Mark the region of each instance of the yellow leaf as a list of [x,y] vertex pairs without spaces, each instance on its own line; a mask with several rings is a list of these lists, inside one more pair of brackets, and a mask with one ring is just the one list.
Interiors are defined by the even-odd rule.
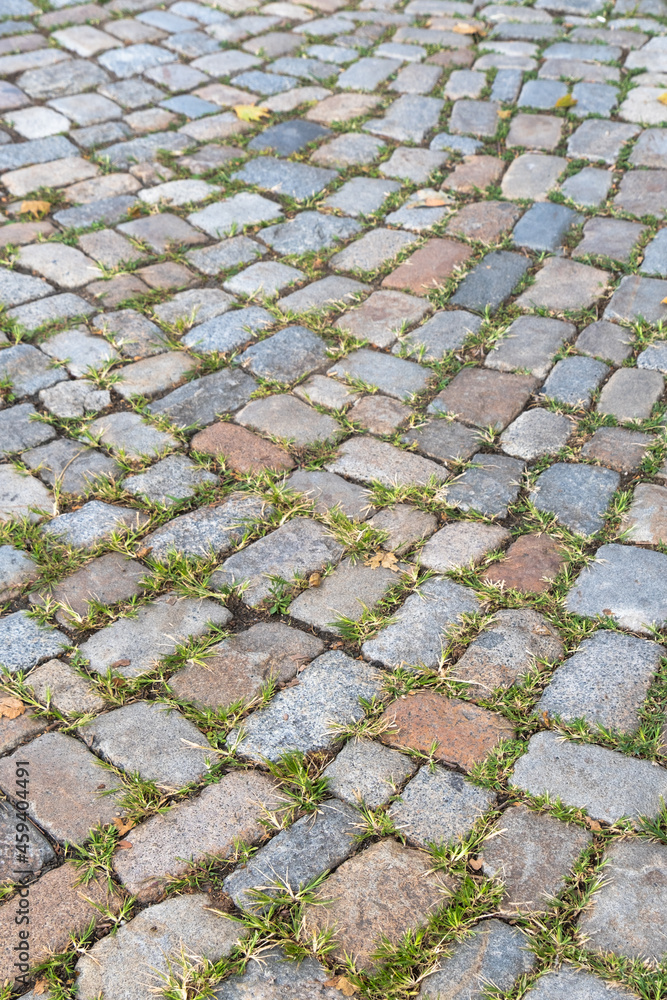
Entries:
[[481,33],[482,29],[481,25],[479,26],[463,22],[454,26],[452,30],[455,33],[466,35],[471,35],[477,33]]
[[396,555],[392,552],[384,552],[380,551],[365,560],[365,565],[373,569],[384,568],[388,569],[394,572],[401,572]]
[[238,105],[233,107],[233,109],[239,119],[248,122],[262,121],[262,119],[270,117],[270,113],[265,108],[261,108],[254,105]]
[[658,96],[657,100],[661,103],[665,105],[667,105],[667,92]]
[[20,214],[28,213],[38,217],[48,213],[51,208],[50,202],[41,200],[30,200],[26,201],[23,201],[20,208]]
[[321,584],[321,574],[318,572],[313,572],[308,579],[308,583],[309,587],[314,588],[318,588]]
[[661,299],[661,304],[666,304],[667,306],[667,297],[665,297],[662,301]]
[[339,976],[335,976],[323,983],[324,986],[330,986],[340,991],[345,997],[351,997],[360,989],[344,976],[340,975]]
[[2,696],[0,699],[0,717],[5,717],[9,719],[14,719],[25,713],[26,708],[22,701],[16,698],[9,696]]
[[114,817],[113,822],[117,829],[120,836],[122,837],[134,827],[134,821],[121,817]]
[[504,119],[510,119],[512,112],[510,108],[506,110],[498,110],[497,114],[499,118]]
[[557,100],[554,106],[556,108],[569,108],[578,104],[578,100],[571,95],[567,94]]

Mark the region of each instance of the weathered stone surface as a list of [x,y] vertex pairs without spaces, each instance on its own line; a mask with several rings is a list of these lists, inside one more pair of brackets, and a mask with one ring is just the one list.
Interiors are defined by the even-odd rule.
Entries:
[[470,784],[460,774],[439,768],[432,769],[428,766],[423,766],[402,791],[400,799],[393,803],[388,812],[396,827],[413,846],[426,847],[432,843],[439,846],[465,837],[482,814],[495,806],[496,800],[494,793]]
[[520,536],[508,549],[506,557],[490,566],[485,572],[484,577],[486,581],[498,586],[515,589],[521,592],[542,593],[550,589],[550,585],[565,564],[564,554],[548,535],[525,534]]
[[407,756],[371,740],[360,738],[352,738],[323,772],[329,791],[351,805],[357,806],[363,802],[373,810],[386,803],[399,789],[405,780],[413,775],[417,765]]
[[60,654],[70,643],[65,634],[28,616],[28,611],[20,610],[6,615],[0,619],[0,662],[10,674],[20,671],[26,671],[52,657]]
[[657,545],[667,538],[667,488],[651,484],[638,484],[635,489],[633,501],[624,519],[624,529],[628,531],[627,539],[634,543],[647,543]]
[[463,244],[447,239],[432,239],[414,253],[383,280],[382,287],[410,291],[416,295],[426,296],[430,290],[441,286],[472,256],[472,250]]
[[501,430],[514,420],[523,409],[533,391],[537,388],[538,382],[533,376],[512,374],[477,368],[463,368],[434,399],[429,408],[430,413],[448,413],[466,422],[481,428],[491,426],[496,430]]
[[597,407],[598,412],[613,416],[622,421],[641,420],[649,417],[654,406],[664,391],[664,377],[659,371],[623,368],[613,374],[611,378],[603,387]]
[[[64,952],[71,942],[71,935],[82,936],[91,924],[100,925],[103,921],[102,912],[107,908],[113,913],[117,913],[121,902],[119,894],[111,891],[103,878],[95,878],[83,885],[79,883],[80,873],[74,864],[65,864],[45,874],[30,886],[31,933],[29,939],[29,967],[45,962],[53,955]],[[0,975],[10,982],[23,973],[15,965],[17,958],[16,948],[18,927],[15,922],[17,914],[17,899],[13,898],[0,908]]]
[[45,389],[63,380],[66,376],[60,369],[51,367],[51,363],[42,352],[28,344],[21,343],[4,349],[0,354],[0,377],[7,379],[11,383],[13,395],[17,398],[32,396],[40,390]]
[[205,426],[212,423],[218,415],[235,411],[248,401],[257,384],[253,378],[242,371],[231,368],[224,368],[220,370],[189,382],[149,405],[148,409],[151,414],[165,416],[181,429],[195,425]]
[[376,480],[385,485],[391,486],[412,483],[425,485],[433,478],[437,482],[443,482],[446,478],[446,470],[430,460],[368,437],[351,437],[341,446],[335,459],[327,463],[326,468],[330,471],[369,484]]
[[132,848],[117,851],[114,857],[114,868],[126,889],[145,903],[159,898],[170,876],[179,875],[187,871],[192,862],[211,857],[225,859],[234,853],[238,839],[251,844],[262,840],[265,832],[259,821],[267,810],[275,810],[285,803],[271,780],[257,771],[232,771],[222,777],[219,782],[208,786],[198,797],[186,800],[136,826],[123,837]]
[[499,339],[487,356],[485,362],[486,367],[501,371],[526,370],[538,379],[544,379],[552,367],[554,355],[562,348],[563,344],[574,336],[576,332],[575,325],[540,316],[522,316],[511,324],[505,336]]
[[500,547],[511,538],[509,532],[504,527],[469,521],[459,521],[448,524],[431,537],[421,551],[421,562],[423,566],[436,572],[442,572],[480,562],[488,553]]
[[625,328],[605,320],[601,320],[588,325],[581,333],[574,345],[582,353],[603,358],[610,361],[616,365],[620,365],[632,353],[631,342],[631,333]]
[[307,577],[314,572],[320,572],[328,562],[338,562],[343,553],[343,548],[324,526],[307,518],[295,517],[270,534],[259,539],[226,560],[210,579],[210,585],[216,589],[226,586],[237,586],[247,581],[242,597],[244,603],[256,607],[271,595],[272,582],[270,577],[278,577],[290,582],[298,574]]
[[215,474],[204,470],[182,455],[172,455],[154,464],[146,472],[126,477],[123,484],[125,490],[131,494],[150,501],[168,506],[190,497],[200,488],[215,485],[219,480]]
[[570,742],[551,732],[542,732],[530,738],[528,752],[517,761],[510,783],[534,795],[548,794],[553,799],[559,797],[565,805],[585,809],[592,818],[612,824],[624,816],[636,821],[641,816],[656,816],[667,787],[667,771],[650,763],[595,745]]
[[[119,779],[112,773],[102,770],[99,761],[75,738],[56,732],[42,734],[30,744],[30,796],[28,814],[40,827],[61,843],[83,844],[92,828],[100,824],[110,824],[120,811],[117,794],[121,786]],[[24,751],[20,749],[13,754],[0,760],[0,784],[5,792],[12,794],[15,788],[17,760],[23,759]],[[100,795],[101,790],[106,791],[106,795]]]
[[300,676],[298,686],[284,689],[275,696],[266,708],[256,711],[244,720],[243,729],[232,730],[228,736],[228,744],[235,747],[240,755],[258,763],[265,759],[277,760],[285,753],[300,751],[304,753],[329,749],[337,738],[331,727],[334,723],[342,725],[361,719],[364,713],[359,698],[370,700],[379,694],[382,684],[382,674],[367,664],[352,659],[342,652],[331,651],[315,659]]
[[284,891],[286,887],[294,892],[325,872],[335,868],[349,857],[354,850],[358,811],[332,798],[320,804],[315,815],[306,814],[288,829],[282,831],[254,855],[246,865],[238,868],[224,880],[224,889],[241,909],[253,910],[262,909],[262,899],[257,896],[258,891],[264,896]]
[[450,671],[452,677],[469,685],[468,694],[473,697],[484,698],[495,688],[506,688],[515,683],[521,683],[521,677],[537,667],[536,661],[554,662],[561,659],[564,649],[557,630],[539,613],[528,609],[498,611],[493,622],[470,644],[465,652]]
[[374,568],[346,559],[340,563],[333,573],[325,577],[317,588],[310,588],[302,592],[288,608],[288,613],[297,620],[334,634],[340,634],[339,619],[359,621],[367,609],[372,609],[401,578],[392,570],[382,567]]
[[[19,831],[16,829],[17,821],[17,812],[8,801],[3,801],[0,805],[0,828],[2,835],[0,842],[0,883],[19,881],[16,876],[22,868],[37,874],[47,865],[51,865],[56,859],[54,852],[48,841],[26,817],[23,821],[27,829]],[[16,852],[15,837],[23,832],[29,836],[25,851]]]
[[527,991],[526,996],[530,1000],[558,1000],[565,996],[573,1000],[629,1000],[633,996],[622,988],[610,987],[609,982],[601,979],[592,974],[563,964],[557,971],[550,971],[540,976],[534,986]]
[[391,508],[384,508],[372,518],[369,524],[374,528],[386,533],[386,539],[382,544],[382,548],[388,551],[396,551],[397,554],[409,550],[412,546],[433,533],[437,526],[437,518],[433,515],[406,504],[398,504]]
[[516,301],[518,306],[527,310],[542,308],[559,312],[589,308],[605,293],[609,276],[607,272],[563,258],[554,257],[548,259],[536,277],[535,283],[519,296]]
[[511,294],[528,269],[528,262],[525,256],[501,250],[489,253],[467,274],[450,300],[451,305],[483,313],[488,309],[493,313]]
[[212,600],[184,598],[166,594],[139,608],[136,617],[119,618],[112,624],[98,631],[79,647],[82,655],[88,659],[90,669],[96,673],[105,673],[110,668],[126,677],[136,677],[152,669],[163,658],[175,652],[178,646],[185,643],[189,637],[197,637],[206,633],[210,624],[225,625],[232,618],[228,610]]
[[172,551],[190,557],[208,558],[212,556],[220,556],[230,551],[236,542],[240,541],[246,529],[255,522],[271,512],[270,506],[263,500],[250,494],[234,493],[221,503],[203,507],[172,519],[143,538],[143,545],[150,550],[152,558],[165,562]]
[[339,1000],[339,996],[334,987],[327,986],[326,982],[331,979],[330,973],[314,957],[308,957],[297,963],[288,959],[282,948],[274,947],[263,952],[261,962],[250,962],[242,976],[235,975],[227,978],[216,989],[214,995],[218,1000],[279,1000],[288,997],[292,1000]]
[[77,547],[90,547],[124,529],[137,530],[149,519],[147,514],[130,508],[107,504],[101,501],[90,501],[78,509],[55,517],[42,527],[42,531],[64,539],[67,543]]
[[26,585],[32,582],[39,574],[38,566],[31,556],[27,553],[9,544],[0,545],[0,600],[5,601],[14,596]]
[[599,531],[604,525],[604,514],[615,492],[620,484],[620,475],[609,469],[580,464],[556,463],[537,477],[531,498],[538,510],[553,513],[557,519],[569,529],[580,534],[589,535]]
[[289,477],[287,484],[291,489],[304,494],[313,501],[315,512],[322,513],[337,507],[349,518],[362,521],[367,519],[373,511],[369,501],[367,491],[332,473],[321,471],[311,471],[299,470]]
[[652,442],[652,437],[646,434],[615,427],[603,427],[598,429],[584,446],[581,453],[582,457],[596,461],[605,466],[622,473],[634,472],[638,470],[646,453]]
[[126,1000],[130,989],[138,996],[151,996],[147,968],[155,976],[167,976],[183,952],[215,962],[228,955],[244,935],[244,930],[227,919],[211,905],[211,898],[203,893],[175,896],[142,911],[120,926],[117,933],[105,936],[80,958],[77,964],[77,991],[83,1000],[90,1000],[102,994],[110,1000]]
[[436,742],[435,758],[448,765],[468,770],[476,763],[484,759],[502,739],[512,739],[514,731],[510,723],[501,716],[467,702],[448,698],[434,692],[422,691],[388,704],[382,719],[392,726],[382,736],[383,742],[399,747],[406,747],[430,753],[432,745]]
[[178,697],[191,701],[199,707],[217,708],[231,704],[239,699],[250,700],[260,693],[262,686],[272,679],[281,686],[294,679],[298,671],[323,651],[323,643],[317,638],[279,623],[260,623],[209,649],[204,658],[204,663],[190,663],[171,677],[169,686]]
[[52,586],[31,595],[30,602],[41,606],[47,599],[61,604],[65,606],[56,612],[56,620],[61,624],[66,625],[76,620],[78,616],[85,617],[91,609],[91,604],[95,602],[106,605],[111,605],[128,600],[141,591],[141,582],[147,571],[141,563],[115,552],[111,552],[94,559],[81,569]]
[[604,363],[588,357],[571,356],[563,359],[556,364],[546,380],[542,388],[543,395],[570,406],[585,406],[590,403],[592,395],[609,372],[609,368]]
[[46,514],[53,512],[54,498],[50,491],[36,479],[18,471],[11,465],[2,465],[0,469],[0,522],[24,518],[33,523],[39,522]]
[[441,961],[435,972],[429,975],[422,984],[419,995],[426,1000],[475,1000],[482,997],[489,986],[498,990],[509,991],[518,977],[531,971],[535,963],[535,959],[528,949],[527,938],[518,930],[497,919],[485,919],[478,924],[472,935],[455,945],[450,956]]
[[430,865],[426,855],[416,850],[402,846],[392,839],[384,839],[347,861],[325,881],[318,893],[322,900],[334,900],[329,906],[312,904],[306,909],[305,922],[307,934],[332,928],[336,945],[332,957],[341,960],[349,954],[359,969],[372,970],[378,963],[371,957],[383,937],[396,944],[408,930],[423,924],[431,913],[445,904],[449,895],[456,889],[456,883],[450,876],[438,877],[430,871]]
[[590,938],[589,947],[607,952],[613,952],[627,957],[659,962],[663,960],[666,948],[659,930],[659,917],[666,900],[665,875],[667,860],[664,845],[636,839],[627,841],[618,841],[609,846],[607,853],[607,882],[593,898],[593,906],[583,916],[578,928],[579,932]]
[[545,409],[535,408],[522,413],[503,433],[500,440],[501,449],[509,455],[529,461],[543,455],[554,455],[565,445],[577,426],[572,419]]
[[401,664],[416,665],[421,664],[427,667],[435,667],[439,665],[446,642],[445,629],[457,622],[461,614],[475,613],[479,607],[477,599],[468,589],[443,577],[434,577],[423,583],[394,616],[394,622],[381,630],[376,638],[366,641],[362,647],[363,656],[372,661],[378,661],[385,666],[397,666]]
[[1,437],[0,454],[5,456],[34,447],[52,439],[55,435],[55,430],[49,425],[39,420],[37,412],[31,404],[23,403],[0,411],[0,433]]
[[129,411],[122,411],[95,419],[88,427],[89,434],[101,444],[106,446],[115,454],[130,459],[140,460],[145,457],[154,458],[176,447],[178,443],[176,438],[167,432],[159,430],[146,422],[137,414]]
[[73,668],[59,660],[52,659],[31,671],[29,683],[37,699],[67,716],[79,715],[85,713],[97,713],[103,710],[105,706],[104,700],[94,693],[89,682]]
[[591,834],[581,826],[563,822],[547,813],[536,813],[522,806],[512,806],[502,814],[482,852],[484,874],[498,879],[503,883],[504,891],[500,911],[503,915],[514,916],[522,912],[537,913],[546,911],[563,887],[566,879],[580,854],[591,843]]
[[268,378],[287,383],[291,383],[324,364],[327,358],[325,342],[315,333],[303,326],[290,326],[251,346],[240,356],[239,361],[257,376]]
[[477,511],[491,517],[495,516],[506,517],[509,505],[515,501],[519,492],[524,465],[520,460],[501,455],[478,453],[472,457],[470,465],[462,475],[454,481],[453,485],[445,487],[447,502],[465,511]]
[[191,441],[192,451],[213,455],[229,469],[238,473],[255,473],[268,469],[273,471],[290,470],[295,466],[288,452],[242,427],[224,421],[212,425],[196,434]]

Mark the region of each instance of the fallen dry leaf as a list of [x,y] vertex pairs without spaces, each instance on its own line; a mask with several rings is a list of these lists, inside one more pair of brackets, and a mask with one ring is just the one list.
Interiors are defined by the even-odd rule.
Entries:
[[588,829],[595,832],[599,832],[602,828],[600,823],[587,817],[584,817],[585,823]]
[[396,555],[392,552],[385,552],[379,551],[365,560],[365,565],[373,569],[384,568],[389,569],[394,572],[401,572]]
[[40,995],[44,993],[47,989],[48,985],[48,981],[45,979],[38,979],[35,984],[33,988],[33,993],[36,995]]
[[512,112],[510,108],[505,110],[497,110],[497,116],[502,119],[510,119]]
[[483,34],[483,29],[479,26],[463,22],[463,23],[455,25],[452,29],[453,32],[464,35]]
[[312,588],[316,588],[320,586],[322,581],[321,574],[318,572],[313,572],[308,579],[308,585]]
[[574,98],[571,94],[566,94],[560,98],[556,101],[554,107],[557,108],[569,108],[575,106],[578,102],[577,98]]
[[120,659],[110,664],[110,667],[113,669],[120,667],[130,666],[131,660],[129,659]]
[[48,213],[51,209],[51,202],[40,200],[28,200],[21,203],[20,212],[22,214],[26,213],[38,217]]
[[449,203],[450,199],[440,196],[434,195],[426,198],[408,203],[405,207],[408,208],[437,207],[445,205]]
[[133,845],[130,842],[123,840],[117,842],[117,847],[121,849],[131,849]]
[[340,975],[341,976],[335,976],[323,983],[323,985],[332,987],[340,991],[344,996],[351,997],[360,989],[344,976]]
[[254,105],[237,105],[232,108],[239,119],[246,122],[255,122],[260,121],[265,118],[270,118],[270,113],[265,108],[261,108]]
[[117,829],[120,836],[122,837],[134,827],[135,825],[134,821],[121,817],[114,817],[113,822]]
[[2,696],[0,699],[0,717],[4,717],[10,719],[14,719],[24,714],[26,707],[21,700],[10,696]]
[[472,859],[467,862],[469,866],[473,871],[478,871],[482,869],[483,865],[483,861],[480,859]]
[[657,100],[664,105],[667,105],[667,92],[664,93],[658,96]]

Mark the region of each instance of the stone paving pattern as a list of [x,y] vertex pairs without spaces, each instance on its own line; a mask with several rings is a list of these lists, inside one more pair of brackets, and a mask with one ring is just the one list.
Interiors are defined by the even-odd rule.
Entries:
[[[0,982],[4,997],[143,1000],[159,995],[226,1000],[408,1000],[474,1000],[490,994],[504,1000],[653,1000],[667,993],[667,678],[664,642],[667,619],[667,0],[532,0],[524,5],[461,0],[0,0]],[[30,933],[18,936],[18,868],[29,869]]]

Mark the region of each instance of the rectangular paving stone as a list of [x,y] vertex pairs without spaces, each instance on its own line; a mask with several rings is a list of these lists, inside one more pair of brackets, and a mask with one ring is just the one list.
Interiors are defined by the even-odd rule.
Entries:
[[517,499],[521,485],[524,463],[518,459],[505,456],[480,453],[472,457],[470,467],[450,486],[446,488],[446,497],[448,503],[465,511],[475,510],[490,517],[506,517],[509,505]]
[[221,503],[203,507],[174,518],[142,538],[143,546],[150,550],[152,558],[165,562],[171,552],[190,557],[207,558],[212,555],[220,556],[229,552],[236,543],[241,540],[247,528],[258,520],[270,513],[272,508],[259,498],[241,493],[233,493]]
[[382,677],[379,671],[365,663],[354,660],[339,651],[331,651],[315,659],[300,676],[298,686],[284,689],[273,698],[267,707],[253,713],[245,719],[243,729],[232,729],[227,738],[229,746],[234,746],[241,756],[259,763],[263,760],[278,760],[283,754],[296,751],[307,753],[331,748],[336,738],[332,728],[333,724],[345,725],[363,718],[363,710],[359,698],[370,700],[379,694],[382,684]]
[[472,255],[472,250],[465,245],[449,239],[431,239],[424,246],[413,253],[410,257],[383,280],[382,287],[410,291],[417,295],[427,295],[429,291],[442,286]]
[[485,256],[465,277],[450,300],[450,304],[481,313],[488,308],[493,312],[507,299],[526,272],[529,266],[527,258],[522,255],[506,251],[493,251]]
[[517,760],[510,784],[534,795],[548,795],[554,799],[559,796],[563,804],[586,810],[590,818],[612,824],[624,816],[635,822],[642,816],[656,816],[667,787],[667,771],[646,760],[637,759],[593,744],[574,743],[563,739],[554,732],[542,732],[530,738],[527,754]]
[[522,410],[539,383],[533,376],[498,372],[487,369],[467,367],[461,370],[435,398],[429,406],[428,412],[438,414],[447,413],[482,429],[492,425],[496,430],[501,430],[514,420]]
[[50,658],[60,655],[70,644],[66,634],[50,626],[44,625],[28,615],[27,611],[19,610],[5,615],[0,621],[1,663],[10,674],[22,671],[26,671]]
[[355,564],[349,559],[344,559],[333,572],[325,577],[317,588],[308,588],[298,595],[289,607],[288,612],[295,619],[329,633],[340,634],[340,628],[336,623],[341,618],[358,622],[367,609],[372,609],[401,578],[391,570],[381,567],[374,569],[360,563]]
[[496,797],[493,792],[468,784],[461,774],[423,765],[402,791],[400,798],[391,805],[388,814],[411,845],[427,848],[431,844],[442,845],[459,840],[466,836],[480,817],[495,805]]
[[372,740],[353,737],[343,748],[323,772],[329,790],[336,796],[351,805],[357,806],[362,802],[374,809],[388,802],[405,780],[413,775],[417,766],[409,757]]
[[411,396],[424,390],[429,377],[429,370],[415,363],[361,347],[329,368],[328,375],[336,375],[360,380],[376,387],[386,394],[398,399],[409,400]]
[[90,547],[124,529],[136,530],[148,520],[148,515],[131,508],[107,504],[101,501],[89,501],[78,509],[55,517],[42,527],[43,532],[65,539],[67,543],[76,547]]
[[260,822],[266,811],[279,809],[283,803],[279,791],[269,778],[255,771],[238,771],[225,774],[218,783],[210,785],[196,798],[186,800],[136,826],[123,837],[133,848],[116,851],[113,862],[114,868],[123,885],[143,902],[150,902],[160,898],[170,877],[181,875],[190,868],[191,863],[211,857],[225,859],[234,853],[238,840],[251,844],[262,840],[266,832]]
[[629,368],[622,368],[615,372],[603,388],[596,408],[598,412],[616,417],[617,420],[624,421],[648,419],[654,406],[661,397],[664,390],[664,376],[658,371]]
[[502,371],[523,370],[538,379],[544,379],[552,366],[554,357],[567,341],[572,339],[576,333],[576,327],[572,324],[540,316],[532,317],[524,316],[514,321],[504,336],[498,339],[484,361],[486,367]]
[[363,483],[372,484],[375,480],[387,486],[406,484],[426,484],[430,481],[443,482],[447,476],[447,471],[441,466],[420,456],[366,436],[359,436],[348,439],[339,449],[336,458],[326,464],[327,470]]
[[[349,332],[360,339],[365,339],[377,347],[388,347],[395,341],[404,324],[412,324],[423,318],[429,307],[423,299],[392,291],[379,291],[373,293],[362,305],[344,314],[335,324],[338,328]],[[457,316],[458,314],[441,313],[440,316]],[[477,318],[470,317],[474,322]],[[428,338],[427,333],[421,333]]]
[[478,924],[472,935],[455,944],[450,955],[440,961],[434,973],[428,976],[421,985],[419,996],[426,1000],[436,1000],[447,997],[451,1000],[465,1000],[475,995],[470,993],[471,988],[476,992],[483,991],[487,983],[491,982],[502,990],[509,991],[518,977],[532,970],[535,960],[526,947],[526,939],[518,929],[496,919],[487,919]]

